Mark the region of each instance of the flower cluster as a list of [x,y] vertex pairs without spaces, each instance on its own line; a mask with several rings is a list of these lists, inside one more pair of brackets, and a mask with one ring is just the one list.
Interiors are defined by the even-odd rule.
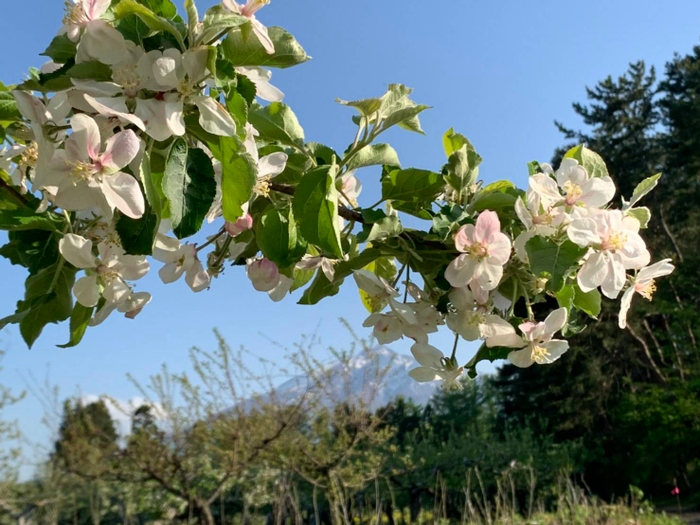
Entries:
[[[300,290],[299,303],[309,305],[335,294],[352,275],[369,315],[364,323],[382,345],[407,337],[419,366],[409,373],[417,381],[443,380],[451,384],[483,360],[507,359],[518,367],[552,363],[567,351],[571,321],[578,311],[596,317],[602,295],[614,300],[622,294],[619,324],[624,329],[635,292],[650,300],[657,279],[674,271],[671,259],[653,263],[640,233],[650,219],[649,209],[636,205],[658,182],[659,175],[644,180],[619,210],[610,207],[617,190],[602,158],[582,145],[569,150],[557,170],[546,164],[531,163],[528,188],[523,192],[506,180],[485,185],[478,178],[481,158],[467,138],[450,130],[442,137],[448,162],[438,171],[402,167],[397,152],[377,137],[393,126],[422,134],[419,114],[428,108],[413,101],[408,87],[392,83],[382,97],[338,102],[357,111],[355,136],[341,154],[328,145],[306,140],[304,130],[265,67],[289,68],[309,60],[302,46],[282,28],[266,28],[257,17],[266,0],[224,1],[199,16],[193,1],[186,2],[187,20],[181,18],[171,1],[119,0],[75,0],[68,3],[64,23],[44,54],[53,59],[17,86],[0,86],[4,131],[0,154],[0,228],[11,232],[10,242],[0,253],[28,270],[25,299],[0,325],[17,322],[30,346],[47,323],[71,319],[71,345],[78,344],[86,329],[116,311],[132,319],[151,301],[151,294],[135,288],[155,262],[163,284],[183,280],[193,292],[204,292],[230,267],[244,266],[252,288],[276,302]],[[380,166],[381,199],[369,207],[360,204],[364,167]],[[454,333],[456,343],[450,356],[430,344],[429,337],[444,327]],[[470,361],[460,361],[456,351],[461,340],[482,342]],[[425,221],[423,229],[407,228],[401,222],[406,214]]]

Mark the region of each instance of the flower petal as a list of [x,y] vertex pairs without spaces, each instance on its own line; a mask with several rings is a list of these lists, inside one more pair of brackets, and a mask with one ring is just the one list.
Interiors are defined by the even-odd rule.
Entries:
[[135,219],[142,217],[145,210],[145,201],[139,185],[135,178],[123,172],[119,172],[106,177],[100,187],[103,192],[108,203],[128,217]]
[[476,223],[474,233],[474,241],[485,244],[490,244],[497,234],[501,233],[500,221],[497,214],[495,212],[488,210],[484,210],[478,217]]
[[93,243],[89,240],[79,235],[68,233],[63,236],[59,242],[59,250],[62,256],[71,264],[79,269],[94,268],[97,266],[97,259],[92,253]]
[[579,271],[577,277],[577,281],[582,291],[587,293],[601,285],[605,279],[608,273],[608,267],[605,254],[596,252],[590,255]]
[[562,307],[550,313],[545,320],[544,323],[545,334],[550,338],[554,334],[562,329],[566,323],[568,318],[568,313],[567,309]]
[[227,110],[219,102],[212,98],[207,96],[196,96],[191,99],[200,111],[199,123],[205,131],[218,136],[233,136],[236,132],[236,126],[235,122]]
[[445,277],[452,287],[458,288],[466,286],[470,283],[474,276],[477,264],[476,261],[466,254],[464,254],[459,256],[449,264],[445,272]]
[[73,287],[73,293],[80,304],[86,307],[91,307],[96,306],[99,301],[100,295],[97,281],[97,277],[93,275],[94,276],[84,276],[76,281]]
[[635,291],[634,285],[632,285],[623,293],[620,304],[620,309],[618,319],[618,325],[620,329],[625,329],[627,324],[626,321],[628,312],[631,306],[631,304]]
[[411,352],[418,363],[425,367],[437,369],[442,368],[442,358],[444,358],[444,354],[437,348],[431,345],[423,343],[415,343],[411,348]]
[[440,376],[436,374],[436,371],[425,367],[418,367],[409,371],[409,376],[416,381],[420,383],[433,382],[431,381],[439,380]]
[[71,135],[71,141],[74,141],[76,149],[75,152],[79,155],[78,159],[85,160],[90,159],[94,160],[98,159],[101,149],[101,138],[99,128],[97,124],[93,118],[84,114],[78,114],[73,116],[70,122],[73,132]]
[[532,350],[529,345],[521,350],[513,351],[508,354],[507,359],[514,365],[520,368],[529,368],[534,362],[532,359]]
[[286,166],[288,155],[282,152],[277,152],[265,156],[259,159],[258,164],[258,170],[259,176],[271,175],[273,177],[283,172]]
[[113,135],[106,143],[105,150],[100,159],[103,166],[108,168],[113,171],[118,171],[129,165],[139,152],[141,142],[132,130],[126,130]]

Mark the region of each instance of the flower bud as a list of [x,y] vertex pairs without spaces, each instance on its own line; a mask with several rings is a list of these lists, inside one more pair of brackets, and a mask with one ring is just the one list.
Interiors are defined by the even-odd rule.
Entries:
[[263,259],[254,260],[247,265],[247,274],[252,283],[254,288],[258,291],[265,292],[269,292],[275,288],[279,281],[279,271],[275,263],[267,259],[263,258]]
[[246,213],[235,222],[225,222],[225,228],[226,232],[232,237],[234,237],[252,228],[253,224],[253,217],[248,213]]

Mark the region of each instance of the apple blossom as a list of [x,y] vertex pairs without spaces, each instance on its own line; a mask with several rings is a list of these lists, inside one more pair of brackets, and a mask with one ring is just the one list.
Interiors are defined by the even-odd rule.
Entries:
[[630,216],[624,216],[620,210],[601,210],[592,216],[572,221],[568,226],[567,233],[570,240],[582,247],[590,247],[591,251],[579,271],[577,280],[582,291],[588,292],[600,286],[603,293],[611,299],[616,298],[624,285],[627,269],[640,269],[649,263],[650,255],[643,240],[638,232],[640,226],[638,220]]
[[458,288],[466,286],[474,279],[484,290],[491,290],[497,287],[503,274],[503,266],[509,261],[511,250],[511,243],[507,236],[500,231],[500,222],[498,216],[495,212],[486,210],[479,215],[475,225],[469,224],[462,226],[454,236],[456,249],[464,254],[457,257],[448,267],[445,273],[445,277],[452,286]]
[[167,264],[159,270],[159,275],[162,281],[167,284],[176,281],[184,274],[186,283],[196,293],[208,288],[211,278],[198,258],[196,247],[191,244],[181,244],[179,240],[158,233],[152,258]]
[[59,250],[62,256],[71,264],[77,268],[86,270],[87,275],[79,279],[73,287],[73,292],[78,302],[84,306],[92,307],[98,304],[101,295],[109,303],[119,305],[130,295],[131,289],[125,281],[141,279],[149,270],[149,264],[143,256],[126,255],[123,249],[116,245],[103,242],[97,245],[99,256],[93,255],[93,242],[79,235],[68,233],[59,241]]
[[518,349],[509,353],[507,357],[511,363],[521,368],[527,368],[534,363],[541,364],[550,364],[555,361],[568,350],[568,341],[553,339],[554,334],[562,329],[566,324],[568,316],[567,308],[559,308],[548,315],[544,322],[537,323],[528,321],[519,325],[522,336],[518,336],[514,327],[502,318],[495,315],[487,315],[481,329],[487,348],[498,346]]
[[252,28],[252,32],[260,42],[265,50],[269,54],[273,54],[275,50],[274,44],[270,38],[266,27],[256,19],[255,13],[270,2],[270,0],[249,0],[243,5],[239,4],[234,0],[223,0],[223,5],[236,14],[244,16],[248,18]]
[[281,102],[284,98],[284,93],[276,87],[269,83],[273,73],[269,70],[261,67],[236,67],[234,71],[245,76],[255,85],[256,91],[256,95],[263,100],[270,102]]
[[224,226],[226,231],[231,237],[235,237],[239,235],[245,231],[250,230],[253,226],[253,218],[249,213],[245,212],[244,215],[234,222],[227,221]]
[[429,382],[442,379],[447,386],[455,385],[457,380],[463,371],[463,368],[457,366],[444,356],[442,352],[433,346],[423,343],[416,343],[411,348],[411,352],[421,366],[420,366],[409,371],[409,375],[418,382]]
[[253,259],[248,261],[246,266],[247,274],[252,283],[254,288],[258,291],[267,292],[271,299],[276,302],[280,301],[290,290],[293,280],[281,274],[278,269],[277,265],[273,262],[265,258]]
[[349,170],[339,178],[339,201],[343,204],[348,207],[354,208],[358,206],[358,202],[357,200],[362,190],[362,185],[355,175],[355,170]]
[[482,294],[475,294],[467,287],[455,288],[448,295],[452,308],[446,317],[446,324],[452,331],[458,334],[467,341],[475,341],[481,337],[480,327],[484,320],[484,315],[488,312],[488,292],[484,298]]
[[36,180],[36,184],[53,194],[55,203],[62,208],[71,211],[83,210],[97,208],[107,217],[111,217],[115,208],[131,218],[139,218],[144,214],[145,204],[138,182],[131,175],[120,171],[132,161],[139,151],[140,141],[133,131],[127,130],[118,133],[107,140],[103,149],[99,129],[94,119],[84,114],[77,114],[70,120],[73,132],[66,141],[66,149],[55,151],[50,167],[45,176]]
[[634,294],[637,293],[646,299],[651,301],[653,293],[656,291],[655,279],[664,276],[671,274],[676,268],[671,263],[671,259],[665,259],[654,264],[642,268],[632,280],[630,285],[623,294],[621,299],[619,317],[619,327],[622,329],[626,328],[627,322],[627,316]]

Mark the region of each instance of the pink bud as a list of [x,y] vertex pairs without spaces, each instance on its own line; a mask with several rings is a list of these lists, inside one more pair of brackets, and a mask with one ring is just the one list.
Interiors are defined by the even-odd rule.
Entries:
[[232,237],[234,237],[252,228],[253,224],[253,217],[248,213],[246,213],[236,221],[232,223],[227,221],[225,224],[225,228],[228,234]]
[[274,289],[277,285],[279,281],[279,271],[275,263],[267,259],[263,258],[249,263],[247,267],[247,274],[255,289],[262,292],[268,292]]

